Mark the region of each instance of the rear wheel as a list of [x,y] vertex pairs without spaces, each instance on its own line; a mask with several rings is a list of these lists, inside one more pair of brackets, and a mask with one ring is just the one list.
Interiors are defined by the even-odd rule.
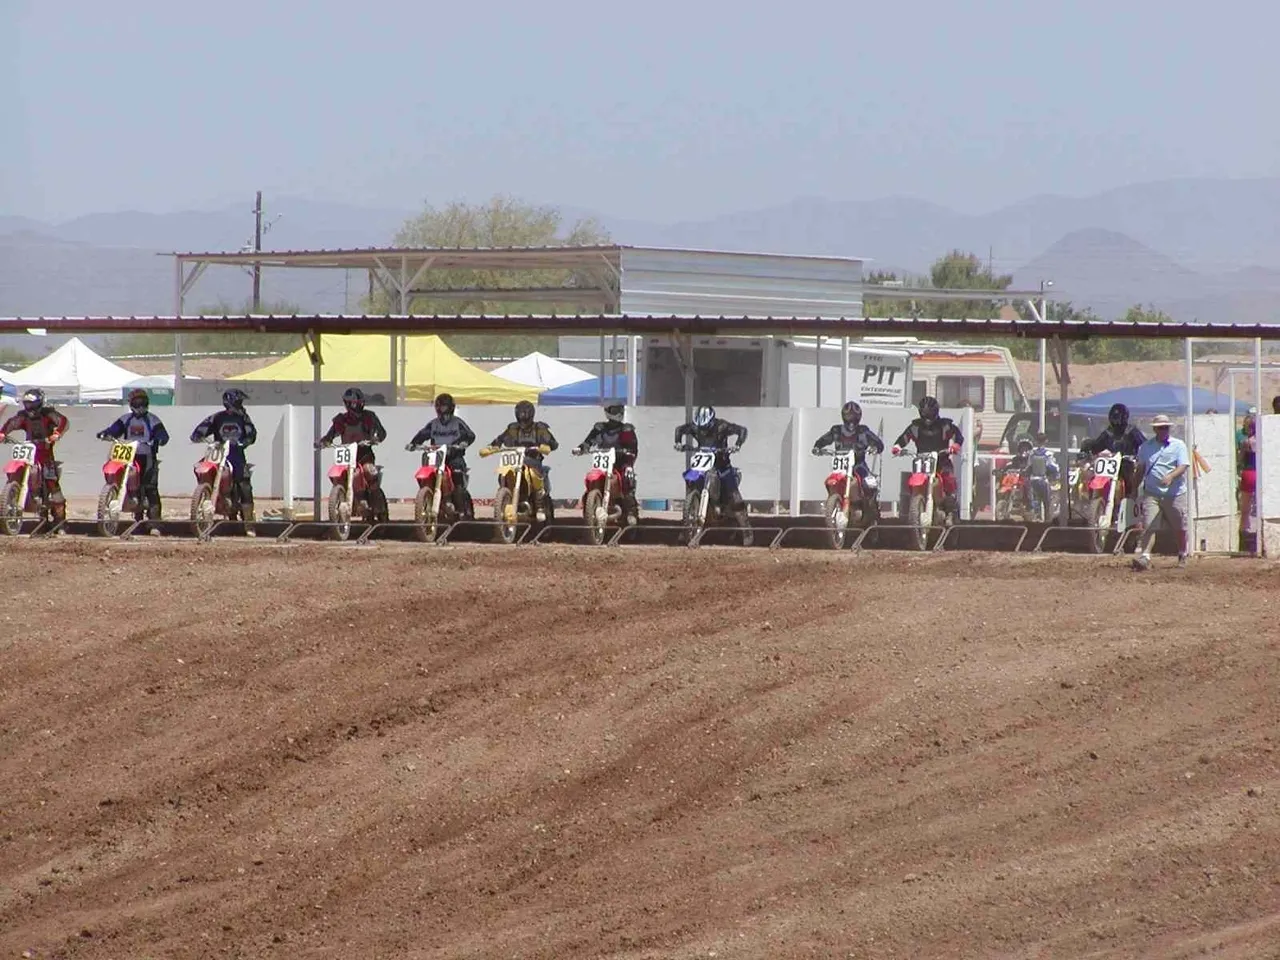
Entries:
[[434,492],[429,486],[420,486],[415,499],[415,534],[421,542],[432,542],[436,539],[437,531],[437,516],[432,508],[434,500]]
[[208,483],[202,483],[197,485],[191,499],[190,519],[195,536],[202,538],[207,537],[215,522],[215,509],[212,485]]
[[584,503],[584,513],[588,528],[588,535],[590,543],[594,545],[600,545],[604,543],[608,519],[605,514],[604,505],[603,491],[599,489],[593,489],[587,492]]
[[7,536],[15,536],[20,533],[22,524],[22,491],[20,485],[14,480],[6,484],[0,497],[0,534]]
[[833,548],[839,550],[844,547],[847,536],[848,516],[842,508],[840,495],[834,493],[829,495],[825,502],[824,509],[824,515]]
[[518,513],[513,502],[512,491],[506,487],[500,487],[495,496],[494,507],[494,517],[499,525],[498,530],[499,539],[504,543],[511,544],[515,542],[519,525]]
[[912,530],[916,549],[923,551],[927,548],[928,528],[931,519],[924,516],[925,497],[920,494],[913,494],[909,499],[907,521]]
[[1108,518],[1104,518],[1104,500],[1100,497],[1092,497],[1085,504],[1085,515],[1090,529],[1089,546],[1092,553],[1101,554],[1104,550],[1107,537],[1107,522]]
[[345,490],[339,485],[335,485],[331,491],[328,509],[328,519],[331,524],[330,531],[330,537],[340,541],[345,541],[349,538],[351,530],[351,509],[346,499]]
[[101,534],[106,537],[114,537],[119,533],[120,511],[114,503],[117,488],[112,484],[108,483],[102,488],[98,500],[97,512],[98,528]]

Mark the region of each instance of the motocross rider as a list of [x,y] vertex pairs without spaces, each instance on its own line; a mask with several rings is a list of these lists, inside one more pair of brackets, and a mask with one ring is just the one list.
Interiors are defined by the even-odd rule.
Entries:
[[22,394],[22,409],[0,426],[0,442],[4,442],[9,433],[19,430],[26,432],[26,439],[36,445],[36,457],[34,466],[40,468],[47,486],[50,513],[55,523],[60,524],[66,520],[66,502],[60,486],[60,463],[55,459],[54,446],[59,438],[66,432],[69,422],[67,418],[52,407],[46,405],[44,392],[39,389],[30,389]]
[[350,387],[343,392],[344,411],[334,417],[327,432],[314,442],[317,449],[331,445],[335,440],[342,444],[357,444],[356,463],[364,472],[371,502],[376,512],[386,517],[387,507],[385,496],[380,489],[380,480],[375,457],[372,447],[386,438],[386,431],[376,413],[365,408],[365,397],[362,390],[356,387]]
[[[1108,413],[1108,426],[1096,439],[1087,440],[1080,445],[1080,458],[1106,453],[1119,453],[1128,458],[1121,462],[1121,475],[1128,499],[1135,502],[1137,494],[1137,471],[1136,457],[1138,450],[1147,439],[1138,427],[1129,425],[1129,409],[1122,403],[1114,403]],[[1129,516],[1138,516],[1132,508]],[[1117,500],[1116,509],[1120,506]]]
[[891,451],[894,456],[902,455],[904,446],[910,442],[915,444],[916,453],[938,452],[937,468],[944,494],[942,507],[948,523],[952,522],[958,504],[956,494],[958,486],[952,456],[958,454],[964,441],[963,435],[952,419],[940,416],[940,407],[936,397],[924,396],[917,405],[919,417],[915,418],[895,441]]
[[468,469],[465,458],[465,451],[475,440],[475,434],[466,422],[455,415],[456,406],[452,394],[442,393],[435,398],[434,406],[437,416],[416,433],[405,449],[411,452],[424,444],[447,445],[446,463],[451,472],[454,485],[454,502],[460,516],[474,520],[474,507],[468,485]]
[[866,455],[868,448],[880,455],[884,450],[884,444],[880,437],[868,427],[861,424],[862,408],[856,401],[847,401],[841,408],[842,422],[833,426],[815,441],[812,452],[815,456],[825,453],[828,446],[833,446],[835,452],[854,452],[854,471],[861,481],[868,500],[876,499],[876,482],[866,464]]
[[552,519],[554,511],[549,479],[549,469],[544,463],[544,453],[537,448],[545,446],[551,451],[558,449],[558,443],[545,422],[535,420],[536,408],[532,402],[523,399],[514,408],[516,419],[481,452],[487,455],[494,452],[499,448],[526,448],[526,463],[538,471],[543,485],[544,513],[548,522]]
[[161,504],[158,486],[158,448],[167,444],[170,438],[166,428],[159,417],[149,412],[149,396],[144,389],[134,389],[128,395],[129,411],[96,435],[99,440],[112,439],[138,443],[134,459],[140,469],[140,490],[149,520],[159,520],[161,516]]
[[223,409],[207,417],[196,426],[190,438],[193,443],[200,443],[210,439],[226,441],[227,447],[227,461],[232,469],[232,477],[239,494],[241,512],[247,535],[254,536],[254,503],[251,482],[246,466],[245,448],[255,442],[257,437],[256,428],[244,407],[244,402],[249,396],[242,390],[233,387],[222,394]]
[[[716,449],[715,467],[719,475],[722,498],[726,493],[740,526],[747,528],[747,507],[740,490],[741,472],[733,467],[730,460],[731,454],[739,451],[747,439],[747,427],[717,418],[715,409],[710,406],[699,406],[695,412],[692,421],[676,427],[674,438],[675,450],[686,453],[690,448],[686,444],[686,440],[691,438],[695,443],[693,448],[708,447]],[[735,444],[729,445],[728,436],[735,436]],[[749,532],[743,536],[745,543],[749,537]]]
[[616,403],[604,407],[605,420],[596,423],[582,442],[572,451],[574,455],[583,455],[590,447],[616,450],[616,465],[621,471],[623,480],[622,501],[623,516],[633,524],[639,524],[638,501],[636,494],[636,479],[634,467],[638,454],[638,440],[635,426],[624,420],[625,405]]

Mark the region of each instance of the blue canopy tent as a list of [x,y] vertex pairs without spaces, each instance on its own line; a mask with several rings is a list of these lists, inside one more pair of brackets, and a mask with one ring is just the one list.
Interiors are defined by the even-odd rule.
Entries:
[[606,377],[603,402],[601,398],[600,379],[596,377],[543,392],[539,398],[539,405],[562,406],[598,405],[602,403],[615,402],[625,403],[628,395],[628,380],[626,375],[620,374],[612,378]]
[[[1068,412],[1105,417],[1114,403],[1123,403],[1128,407],[1131,416],[1135,418],[1151,417],[1162,413],[1173,417],[1184,416],[1186,411],[1186,387],[1181,385],[1163,384],[1153,384],[1143,386],[1117,389],[1070,401]],[[1227,394],[1196,386],[1192,394],[1194,414],[1203,414],[1210,410],[1225,412],[1230,402]],[[1237,401],[1236,414],[1248,413],[1249,403]]]

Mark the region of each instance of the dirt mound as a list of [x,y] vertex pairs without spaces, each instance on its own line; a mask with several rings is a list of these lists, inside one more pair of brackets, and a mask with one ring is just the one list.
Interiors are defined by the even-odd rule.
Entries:
[[1264,956],[1280,939],[1280,838],[1275,568],[1213,559],[1136,578],[1110,560],[1065,557],[776,555],[718,550],[444,549],[22,543],[0,547],[11,573],[0,659],[0,956],[67,957],[815,957]]

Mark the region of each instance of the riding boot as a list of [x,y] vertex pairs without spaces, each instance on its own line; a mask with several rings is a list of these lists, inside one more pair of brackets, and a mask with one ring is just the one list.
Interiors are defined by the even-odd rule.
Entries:
[[256,537],[255,514],[253,502],[247,504],[243,504],[241,512],[246,537]]

